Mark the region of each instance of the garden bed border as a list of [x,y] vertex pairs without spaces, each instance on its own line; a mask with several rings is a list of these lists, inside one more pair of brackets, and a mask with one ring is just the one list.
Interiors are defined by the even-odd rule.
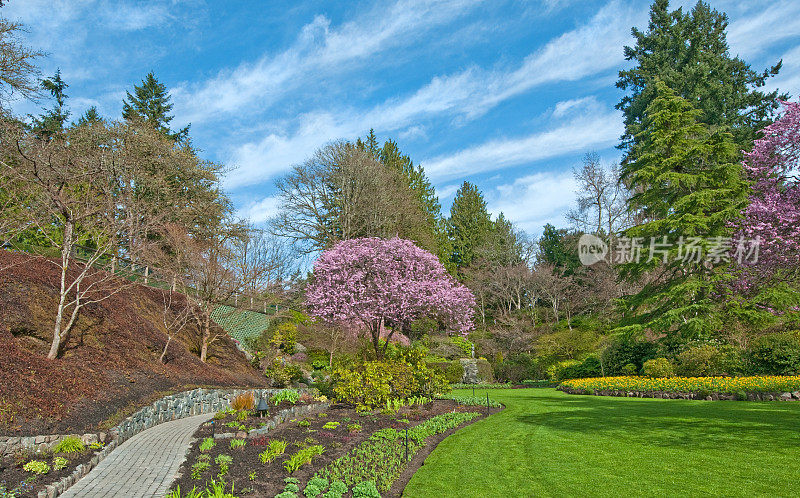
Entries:
[[[285,389],[269,388],[241,389],[209,389],[199,388],[166,396],[139,410],[108,431],[95,433],[59,435],[43,435],[12,437],[8,436],[0,437],[0,457],[8,457],[19,451],[44,451],[52,448],[61,440],[70,436],[80,437],[84,442],[103,442],[109,440],[103,449],[93,456],[89,462],[80,465],[68,476],[48,485],[37,494],[38,498],[53,498],[61,494],[83,477],[118,446],[131,437],[158,424],[191,416],[217,412],[229,408],[232,400],[238,395],[252,393],[257,400],[263,397],[269,397]],[[315,394],[316,390],[305,388],[296,388],[297,392]]]
[[727,393],[713,392],[703,397],[694,392],[643,391],[619,390],[594,390],[590,394],[584,389],[575,389],[562,386],[559,386],[558,389],[568,394],[579,395],[591,395],[600,396],[668,399],[703,400],[711,401],[724,400],[757,401],[800,401],[800,391],[788,392],[748,392],[746,400],[737,398],[734,394]]

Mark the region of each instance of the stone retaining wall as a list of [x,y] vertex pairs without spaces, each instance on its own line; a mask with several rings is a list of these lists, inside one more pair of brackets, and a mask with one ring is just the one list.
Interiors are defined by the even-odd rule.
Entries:
[[[164,422],[196,415],[226,410],[235,396],[249,392],[253,393],[257,403],[261,397],[270,397],[282,389],[196,389],[167,396],[138,411],[107,432],[80,434],[23,436],[19,437],[0,436],[0,457],[7,457],[21,451],[41,452],[53,448],[58,442],[69,436],[79,437],[87,444],[94,442],[105,442],[106,446],[87,463],[77,467],[70,476],[63,478],[57,483],[52,484],[38,494],[39,498],[51,498],[59,495],[91,470],[117,446],[137,433]],[[299,392],[312,392],[308,389],[298,389]]]
[[[52,448],[60,441],[69,436],[79,437],[86,443],[115,441],[120,444],[141,431],[161,423],[190,416],[220,411],[228,408],[233,398],[240,394],[253,392],[257,403],[262,396],[270,397],[281,389],[196,389],[167,396],[136,412],[108,431],[94,433],[26,436],[0,436],[0,457],[9,457],[20,451],[42,452]],[[300,392],[308,391],[300,388]]]

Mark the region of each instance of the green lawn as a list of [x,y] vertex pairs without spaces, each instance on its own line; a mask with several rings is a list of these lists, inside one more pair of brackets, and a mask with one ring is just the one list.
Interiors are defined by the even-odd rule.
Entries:
[[518,390],[489,390],[490,397],[506,404],[506,410],[465,428],[443,441],[429,457],[407,486],[404,497],[438,497],[627,496],[693,496],[704,495],[747,496],[798,496],[800,477],[797,471],[800,460],[800,402],[713,402],[568,395],[553,389],[522,389]]

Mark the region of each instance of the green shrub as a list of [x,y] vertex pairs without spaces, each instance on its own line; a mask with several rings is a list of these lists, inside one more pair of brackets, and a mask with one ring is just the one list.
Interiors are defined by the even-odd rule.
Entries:
[[322,445],[314,445],[299,450],[284,462],[284,469],[290,473],[294,472],[304,465],[311,462],[314,457],[320,455],[325,451]]
[[267,449],[260,453],[259,454],[259,458],[262,464],[270,463],[278,456],[283,454],[287,446],[287,442],[280,440],[273,440],[269,442]]
[[86,447],[82,440],[76,437],[72,436],[68,436],[63,439],[57,443],[53,450],[54,453],[64,453],[68,454],[73,453],[77,453],[85,451]]
[[287,355],[291,355],[296,352],[297,336],[298,329],[297,324],[287,321],[279,324],[274,332],[272,337],[269,341],[270,345],[278,349]]
[[[648,341],[644,341],[626,337],[621,337],[610,344],[603,352],[603,363],[605,367],[605,375],[612,375],[620,374],[625,375],[635,375],[640,371],[643,366],[644,362],[656,356],[657,349],[657,345]],[[633,364],[632,372],[628,365]]]
[[704,399],[712,395],[712,393],[710,390],[703,388],[704,389],[700,389],[695,392],[695,399]]
[[751,343],[747,353],[750,369],[753,373],[765,375],[800,375],[800,341],[796,336],[788,334],[770,334],[758,338]]
[[518,383],[525,379],[535,378],[539,378],[544,375],[537,360],[533,355],[526,353],[517,353],[504,358],[499,354],[496,358],[493,368],[494,378],[499,381]]
[[438,372],[451,384],[460,382],[463,378],[464,370],[460,361],[454,360],[453,361],[431,362],[426,364],[428,367]]
[[291,404],[295,404],[299,401],[300,395],[297,390],[289,389],[285,389],[278,392],[270,398],[270,402],[275,405],[277,405],[285,400]]
[[214,459],[215,463],[219,466],[219,470],[218,477],[221,478],[227,474],[230,466],[233,462],[233,458],[229,455],[225,454],[220,454]]
[[376,487],[374,482],[370,481],[362,481],[352,488],[352,494],[353,498],[382,498]]
[[46,462],[37,460],[32,460],[23,465],[23,469],[24,471],[36,474],[47,474],[50,470],[50,466]]
[[581,361],[575,360],[568,360],[560,362],[548,368],[548,373],[553,381],[558,381],[573,378],[584,378],[600,376],[602,372],[600,362],[596,356],[591,356]]
[[480,382],[490,383],[494,382],[494,378],[492,366],[489,361],[484,358],[479,358],[476,363],[478,370],[478,378]]
[[339,428],[340,422],[334,421],[328,421],[330,422],[326,422],[323,426],[323,429],[331,430]]
[[330,486],[329,491],[323,495],[323,498],[341,498],[344,494],[348,492],[348,488],[346,484],[341,481],[333,481]]
[[206,452],[211,450],[212,448],[216,446],[216,443],[213,437],[208,437],[203,440],[199,446],[199,450],[202,452]]
[[431,395],[444,393],[447,383],[444,377],[436,371],[425,366],[423,357],[413,358],[415,364],[403,360],[407,358],[389,359],[378,361],[370,361],[348,368],[335,368],[333,374],[335,396],[341,401],[356,405],[358,410],[372,409],[386,405],[387,401],[395,399],[402,399],[416,394]]
[[60,456],[58,456],[54,458],[53,465],[53,470],[58,471],[66,467],[69,461],[65,458]]
[[191,477],[196,480],[200,479],[203,473],[204,473],[208,470],[210,466],[210,462],[207,460],[203,460],[201,461],[199,460],[193,464],[191,468]]
[[679,375],[690,377],[698,377],[741,374],[743,370],[743,366],[740,351],[731,346],[724,346],[716,347],[710,344],[691,346],[678,354],[676,358],[678,364],[676,370]]
[[734,393],[734,395],[736,400],[741,401],[745,401],[749,398],[748,397],[747,393],[743,390],[739,390]]
[[230,441],[230,448],[233,449],[239,449],[245,446],[246,444],[246,440],[237,438],[235,438]]
[[299,366],[289,363],[284,363],[280,358],[276,358],[265,368],[264,375],[270,379],[273,386],[280,387],[285,387],[289,385],[294,381],[298,381],[303,379],[303,373]]
[[645,376],[653,378],[666,378],[673,377],[675,374],[672,363],[668,359],[661,357],[663,358],[656,358],[648,360],[644,363],[642,371]]
[[450,341],[460,349],[463,357],[468,358],[472,356],[473,347],[473,343],[463,337],[459,336],[450,337]]

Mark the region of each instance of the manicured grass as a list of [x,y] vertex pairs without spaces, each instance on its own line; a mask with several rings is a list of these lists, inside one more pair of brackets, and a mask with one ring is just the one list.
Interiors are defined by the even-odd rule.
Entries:
[[407,486],[404,495],[412,498],[451,496],[468,497],[595,496],[694,496],[707,494],[731,496],[787,496],[796,494],[796,467],[800,454],[800,402],[714,402],[569,395],[552,389],[521,389],[517,390],[491,390],[488,395],[508,406],[504,411],[470,425],[444,440],[429,457]]

